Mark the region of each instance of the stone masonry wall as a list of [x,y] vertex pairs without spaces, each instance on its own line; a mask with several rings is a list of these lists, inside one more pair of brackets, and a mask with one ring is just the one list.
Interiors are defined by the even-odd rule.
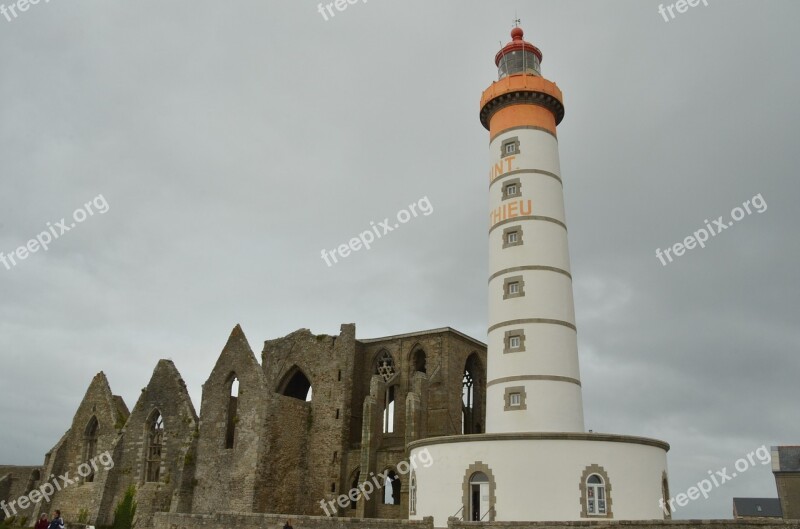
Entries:
[[[155,515],[155,529],[249,529],[255,527],[262,529],[281,529],[286,521],[290,519],[293,529],[433,529],[433,521],[430,517],[422,521],[372,519],[334,518],[305,516],[258,514],[220,513],[213,515],[200,515],[166,514]],[[786,521],[708,520],[608,521],[542,522],[467,522],[451,519],[448,523],[448,529],[648,529],[800,529],[800,520]]]
[[[266,503],[258,510],[264,512],[291,512],[299,514],[316,515],[321,513],[319,502],[340,491],[342,486],[341,458],[346,446],[346,418],[349,411],[354,350],[355,329],[353,325],[343,325],[339,336],[315,335],[304,328],[283,338],[266,342],[262,356],[262,365],[269,390],[268,449],[265,453],[266,459],[263,488],[266,492]],[[288,383],[299,372],[311,383],[312,397],[310,402],[285,395]]]
[[73,419],[71,428],[48,455],[42,480],[53,475],[57,476],[66,475],[70,482],[59,481],[61,490],[56,492],[49,505],[43,502],[34,510],[34,519],[42,512],[60,509],[65,520],[77,521],[84,510],[87,515],[89,523],[95,523],[100,515],[101,499],[110,473],[101,466],[94,473],[93,482],[79,476],[80,466],[87,462],[88,428],[94,418],[98,425],[94,452],[97,457],[107,451],[113,455],[120,432],[126,421],[129,413],[122,399],[113,395],[105,376],[102,372],[94,377]]
[[[103,525],[112,525],[114,508],[122,501],[127,488],[135,486],[137,490],[137,527],[150,528],[152,513],[172,510],[180,505],[186,508],[191,505],[192,483],[194,476],[195,443],[198,419],[183,380],[175,365],[170,360],[160,360],[147,386],[143,389],[122,433],[120,456],[112,472],[112,481],[99,523]],[[162,418],[164,427],[163,445],[158,480],[148,483],[147,460],[150,443],[150,427],[159,413]]]
[[785,518],[800,519],[800,472],[775,472],[776,485],[782,509],[783,514]]
[[156,529],[282,529],[287,520],[291,520],[291,524],[294,529],[433,529],[433,518],[428,518],[422,521],[343,518],[296,515],[268,514],[219,513],[212,515],[192,515],[159,513],[154,518]]
[[[407,461],[406,444],[415,439],[435,436],[460,434],[462,430],[462,382],[467,359],[474,355],[479,368],[476,373],[476,391],[475,422],[485,425],[484,399],[486,354],[486,347],[449,329],[372,340],[361,340],[357,352],[361,369],[357,372],[355,398],[353,410],[359,405],[365,410],[372,410],[373,416],[360,418],[358,426],[362,428],[361,455],[356,465],[344,469],[346,475],[351,476],[357,471],[361,471],[361,482],[369,480],[371,475],[390,470],[395,471],[401,461]],[[400,476],[401,502],[399,506],[385,502],[383,491],[374,494],[358,508],[362,516],[404,520],[408,515],[408,475]],[[394,387],[394,419],[392,431],[383,432],[383,411],[386,406],[386,387]],[[391,355],[394,366],[394,376],[386,380],[375,381],[378,364],[387,352]],[[363,401],[374,398],[375,405],[363,406]],[[339,513],[349,517],[354,513],[345,508]],[[370,428],[363,428],[364,421],[369,421]],[[420,408],[408,410],[409,403]],[[420,359],[424,359],[424,367],[419,365]]]
[[[203,513],[226,511],[253,512],[256,502],[257,488],[263,472],[256,464],[262,460],[267,415],[265,398],[268,391],[266,381],[260,366],[241,328],[238,324],[231,334],[211,374],[203,387],[203,391],[197,450],[196,483],[192,505],[192,512]],[[235,427],[233,448],[226,448],[226,433],[228,426],[228,412],[231,399],[231,384],[235,375],[239,382],[239,394],[237,402],[237,411],[233,420]]]
[[[60,509],[68,523],[76,523],[83,514],[91,525],[112,524],[114,509],[131,485],[137,486],[138,528],[151,529],[164,511],[176,514],[292,512],[298,519],[309,520],[324,513],[320,504],[348,493],[358,472],[362,483],[407,461],[406,444],[419,438],[461,433],[462,380],[467,358],[475,357],[477,393],[473,421],[485,424],[482,404],[486,359],[485,345],[448,328],[370,340],[356,340],[355,324],[343,324],[337,336],[315,335],[304,328],[280,339],[266,341],[260,365],[240,326],[236,325],[203,387],[201,413],[198,419],[181,376],[171,361],[160,360],[131,414],[120,397],[114,396],[102,371],[92,381],[68,431],[46,456],[39,477],[69,474],[72,480],[47,503],[26,510],[31,525],[39,513]],[[356,508],[336,506],[332,523],[347,517],[382,518],[379,527],[406,527],[409,475],[399,474],[400,504],[384,500],[384,490],[377,490],[368,501],[360,499]],[[97,469],[92,480],[78,478],[77,471],[87,458],[87,427],[94,417],[98,424],[94,455],[110,452],[114,465],[110,470]],[[149,426],[158,410],[164,420],[164,442],[158,481],[147,480]],[[0,466],[0,500],[30,486],[33,467],[3,473]],[[289,381],[300,372],[314,390],[309,403],[289,387]],[[383,432],[387,387],[394,387],[394,416],[390,431]],[[377,360],[388,351],[395,369],[386,380],[377,374]],[[238,397],[230,398],[233,379],[238,379]],[[214,525],[214,516],[191,519]],[[316,527],[327,529],[326,522],[314,522]]]
[[[8,504],[27,494],[32,490],[39,485],[40,477],[43,471],[41,467],[37,466],[0,466],[0,500],[4,501]],[[19,505],[15,504],[13,509],[6,507],[10,516],[15,516],[17,521],[24,517],[29,520],[32,518],[35,507],[32,503],[25,508],[19,508]],[[7,517],[4,511],[0,509],[0,522]]]

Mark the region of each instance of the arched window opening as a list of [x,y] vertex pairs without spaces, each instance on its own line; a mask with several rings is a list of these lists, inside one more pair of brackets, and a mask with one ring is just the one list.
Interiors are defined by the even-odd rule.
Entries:
[[488,501],[489,497],[489,480],[485,473],[481,472],[475,472],[470,479],[470,502],[469,521],[481,521],[489,509]]
[[388,383],[396,375],[394,360],[390,352],[384,350],[378,357],[376,368],[376,374],[382,377],[384,381]]
[[410,478],[409,489],[409,514],[416,514],[417,494],[417,485],[415,473],[414,474],[413,470]]
[[586,488],[587,494],[587,514],[592,515],[606,515],[606,501],[605,486],[601,477],[593,473],[587,480]]
[[146,482],[158,482],[160,479],[160,474],[164,436],[164,428],[163,417],[157,409],[149,422],[147,435],[148,441],[146,472]]
[[[358,490],[359,481],[360,477],[360,472],[358,469],[354,474],[353,479],[351,483],[351,488],[348,492],[348,499],[349,497],[350,491],[354,490]],[[355,510],[357,507],[357,500],[353,501],[352,499],[349,499],[350,505],[350,510]]]
[[477,353],[472,353],[467,359],[462,377],[462,434],[473,434],[480,433],[480,421],[482,418],[482,410],[485,391],[485,378],[484,373],[480,359]]
[[586,466],[581,475],[579,485],[581,493],[580,499],[581,513],[581,518],[613,518],[613,512],[612,484],[606,471],[602,466],[595,464]]
[[301,370],[295,366],[289,372],[286,376],[288,380],[283,387],[283,389],[279,391],[282,395],[311,403],[313,395],[313,390],[311,382]]
[[474,379],[468,364],[464,372],[462,382],[462,434],[467,434],[472,433],[469,428],[473,410],[474,408]]
[[390,471],[385,475],[383,504],[388,505],[401,505],[401,480],[394,471]]
[[388,386],[386,389],[384,410],[383,417],[383,433],[393,433],[394,431],[395,408],[396,386]]
[[229,399],[226,420],[226,426],[225,449],[234,449],[236,427],[238,422],[238,415],[239,381],[236,375],[232,374],[229,379]]
[[[97,449],[98,434],[99,428],[99,423],[95,415],[93,416],[87,425],[84,436],[84,456],[83,461],[88,464],[96,455]],[[85,482],[93,482],[95,476],[93,466],[91,471],[85,478]]]
[[415,352],[414,357],[414,371],[417,372],[426,373],[426,354],[424,350],[420,349]]

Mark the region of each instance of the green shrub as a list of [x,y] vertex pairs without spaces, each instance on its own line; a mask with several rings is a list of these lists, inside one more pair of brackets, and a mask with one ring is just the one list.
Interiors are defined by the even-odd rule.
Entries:
[[19,526],[22,527],[26,527],[28,519],[28,517],[26,516],[21,516],[21,518],[19,520]]
[[89,513],[87,509],[80,509],[79,512],[77,522],[79,524],[84,524],[84,525],[88,523],[89,515]]
[[136,491],[136,487],[132,484],[126,491],[124,497],[117,506],[114,513],[114,521],[112,527],[114,529],[133,529],[136,524],[135,516],[137,507],[137,503],[135,499]]

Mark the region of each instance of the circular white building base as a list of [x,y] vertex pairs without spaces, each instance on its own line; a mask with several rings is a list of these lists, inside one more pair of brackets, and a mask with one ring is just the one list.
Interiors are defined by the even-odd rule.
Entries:
[[417,463],[412,476],[410,519],[419,520],[426,516],[434,516],[434,526],[444,527],[451,516],[470,521],[480,517],[484,521],[563,521],[599,519],[632,520],[664,519],[666,515],[659,502],[668,494],[666,453],[669,449],[668,443],[648,438],[592,433],[504,433],[440,437],[410,443],[410,460]]

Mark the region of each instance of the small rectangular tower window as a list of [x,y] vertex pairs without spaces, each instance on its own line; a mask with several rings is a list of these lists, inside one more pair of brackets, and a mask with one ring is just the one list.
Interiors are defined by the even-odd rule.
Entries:
[[507,139],[502,142],[501,153],[501,159],[508,156],[520,154],[520,142],[518,137],[513,137]]
[[521,226],[512,226],[504,229],[503,234],[503,249],[515,246],[523,245],[523,232]]
[[521,183],[519,178],[513,178],[505,181],[502,186],[502,200],[505,200],[513,198],[517,198],[521,196]]
[[514,277],[505,278],[503,287],[504,289],[504,293],[503,300],[524,296],[524,281],[522,276],[514,276]]
[[504,354],[523,352],[525,351],[525,336],[524,331],[520,329],[506,331],[504,337]]
[[515,411],[526,410],[526,394],[524,386],[518,386],[514,387],[509,387],[505,388],[504,400],[505,404],[504,411]]

